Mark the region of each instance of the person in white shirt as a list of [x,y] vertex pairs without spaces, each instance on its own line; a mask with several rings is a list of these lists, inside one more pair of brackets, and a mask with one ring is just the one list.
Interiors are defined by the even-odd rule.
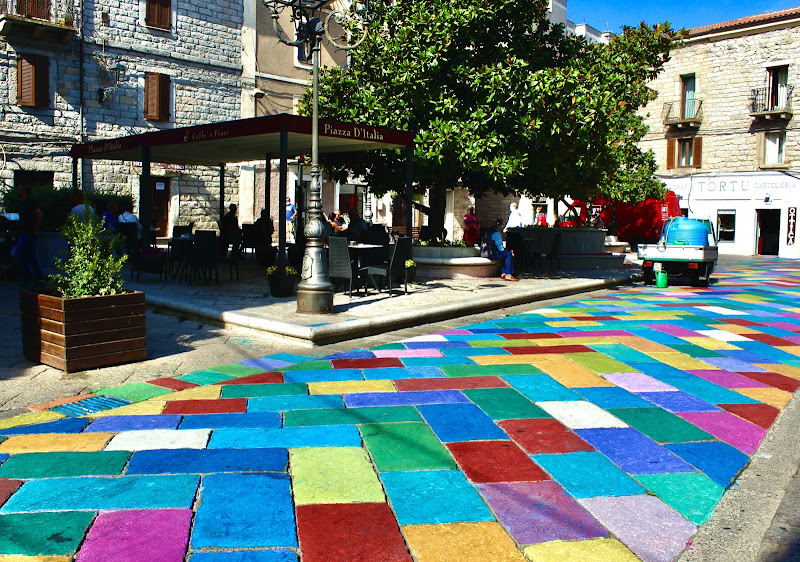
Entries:
[[75,189],[72,193],[71,198],[74,206],[71,210],[71,214],[75,215],[82,221],[87,212],[92,216],[94,213],[94,208],[84,202],[84,196],[82,191]]
[[511,228],[518,228],[523,226],[522,221],[522,217],[521,213],[518,209],[517,203],[511,203],[509,216],[503,232],[507,232]]
[[136,216],[131,211],[130,205],[127,205],[123,213],[118,216],[118,223],[135,223],[137,226],[137,235],[141,240],[142,234],[142,226],[140,222]]

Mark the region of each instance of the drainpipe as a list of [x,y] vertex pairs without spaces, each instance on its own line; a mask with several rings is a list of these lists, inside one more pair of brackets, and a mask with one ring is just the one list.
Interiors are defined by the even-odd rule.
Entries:
[[[85,61],[84,63],[85,49],[84,24],[83,17],[84,13],[83,8],[83,0],[78,0],[79,12],[77,20],[79,23],[79,142],[84,143],[86,139],[85,130],[84,102],[85,78]],[[80,172],[77,186],[76,183],[76,174],[73,174],[73,189],[83,185],[85,159],[81,158]]]

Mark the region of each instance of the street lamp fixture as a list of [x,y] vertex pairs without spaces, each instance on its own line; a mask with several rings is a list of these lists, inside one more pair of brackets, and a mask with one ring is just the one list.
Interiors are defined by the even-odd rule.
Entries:
[[[321,189],[321,172],[319,162],[319,114],[318,110],[319,86],[320,40],[325,34],[338,49],[350,50],[359,45],[366,36],[368,17],[368,2],[353,2],[347,11],[330,10],[323,21],[321,11],[333,2],[329,0],[262,0],[273,21],[273,26],[279,42],[294,47],[303,47],[312,54],[312,127],[311,180],[308,203],[308,220],[303,230],[307,241],[301,271],[301,278],[297,292],[297,313],[333,313],[333,287],[328,274],[328,265],[322,238],[329,234],[329,225],[322,220]],[[282,12],[287,8],[291,10],[290,22],[295,26],[295,37],[292,41],[280,26],[279,19]],[[337,23],[341,31],[338,35],[330,31],[331,22]],[[352,30],[361,27],[361,34],[354,37]]]
[[98,93],[98,101],[102,104],[117,88],[120,82],[121,74],[126,70],[120,61],[111,66],[106,70],[110,73],[113,80],[113,86],[109,87],[100,87]]

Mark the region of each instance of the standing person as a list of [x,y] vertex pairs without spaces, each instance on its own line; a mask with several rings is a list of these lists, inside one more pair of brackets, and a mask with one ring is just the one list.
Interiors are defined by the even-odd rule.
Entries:
[[464,215],[465,226],[464,231],[464,242],[468,245],[474,245],[479,243],[480,235],[479,219],[475,213],[473,204],[467,207],[467,214]]
[[286,197],[286,233],[287,243],[295,243],[295,228],[297,213],[296,206],[292,204],[290,198]]
[[520,281],[513,274],[513,251],[504,249],[504,245],[501,232],[502,224],[502,220],[498,219],[495,224],[490,236],[489,253],[489,258],[501,260],[501,278],[507,281]]
[[538,206],[536,209],[536,213],[534,221],[534,226],[542,226],[547,227],[547,218],[542,206]]
[[522,217],[521,213],[518,209],[517,203],[513,202],[510,205],[510,213],[503,232],[507,232],[511,228],[519,228],[523,226],[522,221]]
[[274,231],[273,218],[267,214],[267,210],[262,208],[259,219],[254,222],[256,234],[255,252],[257,262],[263,266],[270,266],[274,264],[274,257],[277,252],[272,245],[272,239]]
[[117,223],[135,223],[137,226],[137,237],[141,240],[142,234],[142,226],[138,218],[135,214],[132,213],[132,208],[130,204],[126,203],[123,208],[123,212],[117,217]]
[[237,214],[237,204],[230,204],[228,213],[223,217],[221,227],[221,240],[225,254],[227,255],[227,248],[228,244],[232,244],[231,257],[238,257],[241,250],[241,230],[239,226]]
[[37,257],[37,244],[42,215],[41,211],[30,196],[30,188],[18,186],[17,193],[21,200],[19,225],[20,233],[17,245],[14,249],[13,254],[21,265],[24,273],[23,286],[27,288],[32,288],[44,278]]

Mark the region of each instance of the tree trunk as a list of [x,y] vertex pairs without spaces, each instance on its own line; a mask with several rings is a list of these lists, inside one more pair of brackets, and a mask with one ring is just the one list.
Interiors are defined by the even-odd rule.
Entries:
[[445,216],[447,195],[445,189],[440,187],[434,187],[429,192],[430,213],[428,216],[428,230],[432,238],[444,238],[444,220]]

